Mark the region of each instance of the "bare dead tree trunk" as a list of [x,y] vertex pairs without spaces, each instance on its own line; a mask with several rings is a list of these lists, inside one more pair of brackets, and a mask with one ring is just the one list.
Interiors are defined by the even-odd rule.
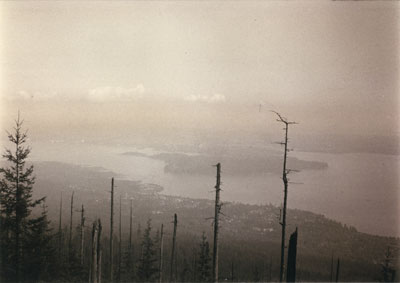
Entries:
[[114,178],[112,178],[111,183],[111,202],[110,221],[110,256],[109,260],[110,262],[110,282],[113,282],[113,222],[114,196]]
[[60,203],[59,218],[59,225],[58,232],[59,236],[58,241],[59,239],[58,246],[58,250],[59,260],[61,260],[62,256],[61,256],[62,238],[62,191],[61,193]]
[[234,282],[234,262],[232,259],[231,266],[231,282]]
[[288,184],[286,168],[287,154],[287,145],[288,137],[287,139],[288,131],[288,126],[289,125],[285,124],[285,132],[284,153],[284,161],[282,178],[284,185],[284,201],[282,214],[282,220],[281,224],[282,226],[281,247],[281,256],[280,277],[280,282],[283,282],[284,268],[285,245],[285,240],[286,220],[287,200],[288,188]]
[[133,255],[132,238],[133,220],[133,215],[132,202],[132,198],[130,201],[130,217],[129,242],[128,263],[129,261],[129,272],[131,272],[131,269],[133,265]]
[[178,243],[176,243],[175,248],[175,262],[174,267],[175,281],[179,281],[178,265]]
[[331,261],[330,276],[330,282],[333,282],[333,254],[332,252]]
[[177,222],[177,215],[175,212],[174,217],[174,227],[173,236],[172,247],[171,258],[170,275],[170,282],[172,282],[175,280],[174,271],[174,261],[176,261],[176,240]]
[[102,252],[100,249],[98,257],[98,262],[97,277],[97,282],[100,283],[101,283],[101,272],[102,256]]
[[132,248],[132,228],[133,230],[132,221],[132,198],[130,201],[130,225],[129,240],[129,254],[131,254]]
[[81,213],[81,217],[80,234],[80,262],[82,266],[84,262],[84,227],[85,223],[84,210],[84,206],[82,203]]
[[163,282],[162,281],[162,277],[163,271],[162,273],[163,265],[163,224],[161,224],[160,244],[159,249],[159,283]]
[[296,227],[296,231],[290,236],[288,253],[287,270],[287,282],[295,282],[296,280],[296,265],[297,247],[297,243],[298,231]]
[[338,257],[337,261],[337,265],[336,276],[336,282],[339,282],[339,278],[340,264],[340,260]]
[[285,126],[284,130],[285,132],[285,137],[284,142],[279,143],[284,146],[284,154],[283,163],[282,178],[284,186],[284,199],[282,216],[282,220],[279,224],[282,226],[281,247],[281,251],[280,272],[280,282],[284,281],[283,280],[284,274],[284,267],[285,247],[285,243],[286,221],[287,200],[288,190],[288,180],[287,176],[290,171],[286,168],[287,163],[288,143],[288,129],[290,124],[296,124],[296,122],[290,122],[285,118],[281,116],[278,112],[273,111],[278,117],[277,121],[283,123]]
[[92,226],[92,247],[91,252],[92,250],[91,257],[91,262],[89,280],[90,283],[97,283],[98,275],[98,265],[97,267],[98,259],[98,253],[97,255],[98,247],[98,235],[99,231],[98,222],[96,221],[95,220]]
[[197,263],[196,254],[194,251],[193,256],[193,273],[192,282],[196,282],[196,279],[197,275],[196,273],[197,269]]
[[272,260],[270,256],[269,261],[269,280],[267,281],[272,282]]
[[70,216],[70,223],[69,240],[69,249],[68,247],[69,253],[69,258],[71,261],[72,251],[72,233],[73,217],[73,204],[74,190],[72,193],[71,199]]
[[120,195],[120,203],[119,220],[119,250],[118,267],[118,282],[120,282],[121,278],[121,271],[122,253],[122,222],[121,224],[122,218],[122,198]]
[[100,283],[101,283],[101,272],[102,258],[101,241],[101,237],[102,227],[100,219],[98,219],[98,227],[97,244],[97,256],[98,254],[97,261],[97,282]]
[[220,185],[221,183],[220,178],[221,166],[219,162],[216,166],[217,168],[216,184],[215,188],[216,190],[215,207],[214,228],[214,236],[213,257],[213,280],[214,282],[218,282],[218,238],[219,220],[219,216],[221,208],[220,199],[220,190],[221,192]]

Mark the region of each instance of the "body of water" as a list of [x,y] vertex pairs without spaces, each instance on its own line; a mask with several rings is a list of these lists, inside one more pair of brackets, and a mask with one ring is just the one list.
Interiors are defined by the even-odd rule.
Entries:
[[[288,207],[311,211],[356,227],[360,231],[374,234],[400,236],[399,225],[399,213],[398,204],[400,191],[399,187],[398,172],[400,161],[399,156],[393,155],[371,154],[365,153],[337,154],[302,152],[290,152],[291,155],[303,160],[324,162],[328,164],[328,168],[316,170],[306,170],[290,175],[290,180],[294,182],[289,187]],[[95,145],[84,143],[49,142],[49,143],[32,143],[33,149],[31,159],[35,161],[55,161],[80,165],[101,167],[119,174],[120,178],[139,180],[146,183],[154,183],[162,186],[164,194],[198,198],[214,198],[213,190],[215,183],[215,174],[206,175],[184,174],[169,174],[164,172],[165,161],[142,156],[128,155],[123,155],[124,152],[136,152],[146,154],[159,153],[154,149],[142,149],[126,146]],[[271,203],[275,205],[280,205],[283,199],[283,188],[282,181],[279,175],[270,173],[241,176],[232,175],[224,171],[222,163],[222,192],[221,196],[223,201],[257,204]]]

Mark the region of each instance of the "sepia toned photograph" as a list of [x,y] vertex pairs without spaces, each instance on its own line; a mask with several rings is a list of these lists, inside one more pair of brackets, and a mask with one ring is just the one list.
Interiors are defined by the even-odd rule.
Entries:
[[400,1],[69,1],[22,1],[0,1],[0,282],[87,282],[91,283],[154,282],[400,282],[400,122]]

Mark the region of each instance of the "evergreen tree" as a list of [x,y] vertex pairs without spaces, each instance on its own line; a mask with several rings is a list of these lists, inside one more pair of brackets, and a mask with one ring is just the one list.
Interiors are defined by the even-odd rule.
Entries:
[[132,245],[130,249],[128,244],[128,246],[124,249],[123,259],[122,272],[122,281],[133,282],[135,279],[134,258],[134,245]]
[[201,241],[200,246],[199,258],[197,262],[198,272],[198,277],[199,281],[203,282],[207,282],[211,281],[211,261],[209,244],[206,237],[204,232],[203,232]]
[[[78,243],[79,239],[78,236],[74,236],[72,241],[73,243],[70,251],[66,261],[63,267],[65,272],[63,280],[65,280],[71,282],[75,282],[82,281],[86,278],[87,274],[87,273],[84,268],[84,266],[80,264],[80,259],[78,254],[77,251],[79,245]],[[78,229],[78,226],[76,230],[80,229],[80,226]]]
[[24,278],[30,281],[47,280],[54,279],[55,274],[53,272],[55,268],[56,261],[55,254],[55,250],[51,243],[52,238],[51,229],[49,226],[50,222],[47,218],[47,210],[45,205],[43,203],[43,210],[40,216],[29,221],[29,227],[24,246],[25,246],[24,261]]
[[157,230],[154,237],[153,244],[155,252],[156,257],[156,261],[157,271],[159,271],[160,262],[159,258],[160,242],[161,238],[160,235],[160,231],[158,228]]
[[27,139],[27,133],[22,130],[23,123],[18,114],[18,118],[15,122],[14,133],[11,134],[7,132],[9,141],[13,144],[14,150],[6,149],[3,157],[12,164],[7,168],[0,168],[0,173],[2,176],[0,183],[0,203],[1,225],[1,258],[2,260],[1,273],[2,278],[7,281],[20,281],[21,277],[20,274],[22,269],[24,250],[23,244],[26,239],[31,222],[27,220],[33,208],[43,202],[44,198],[36,200],[32,200],[32,189],[35,179],[33,175],[33,166],[26,166],[26,160],[31,150],[30,148],[25,146]]
[[156,255],[154,248],[154,243],[150,235],[151,231],[151,218],[147,222],[147,226],[144,232],[142,243],[142,255],[139,261],[138,270],[138,279],[142,282],[147,282],[152,281],[157,273],[157,269],[154,264],[157,262]]
[[182,269],[180,275],[180,282],[187,282],[191,271],[190,266],[185,255],[184,254],[182,265]]

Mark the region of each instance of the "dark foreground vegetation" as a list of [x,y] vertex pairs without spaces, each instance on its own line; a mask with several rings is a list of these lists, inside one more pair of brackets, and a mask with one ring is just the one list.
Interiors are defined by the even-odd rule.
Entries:
[[[9,136],[11,147],[3,154],[7,161],[1,169],[1,223],[1,282],[45,281],[60,282],[163,282],[264,281],[280,281],[281,264],[281,210],[273,205],[249,205],[238,203],[220,203],[218,207],[214,201],[160,195],[160,188],[155,185],[118,179],[111,181],[115,173],[102,171],[97,168],[87,168],[58,163],[35,163],[35,173],[32,165],[25,163],[30,153],[30,148],[26,146],[27,137],[18,118],[15,130]],[[369,235],[359,232],[355,229],[310,212],[288,209],[286,221],[287,240],[285,244],[285,265],[296,272],[285,275],[286,281],[399,281],[397,273],[399,239]],[[215,217],[219,213],[217,272],[215,268]],[[297,228],[296,245],[289,247],[289,237]],[[288,262],[288,247],[291,251]]]

